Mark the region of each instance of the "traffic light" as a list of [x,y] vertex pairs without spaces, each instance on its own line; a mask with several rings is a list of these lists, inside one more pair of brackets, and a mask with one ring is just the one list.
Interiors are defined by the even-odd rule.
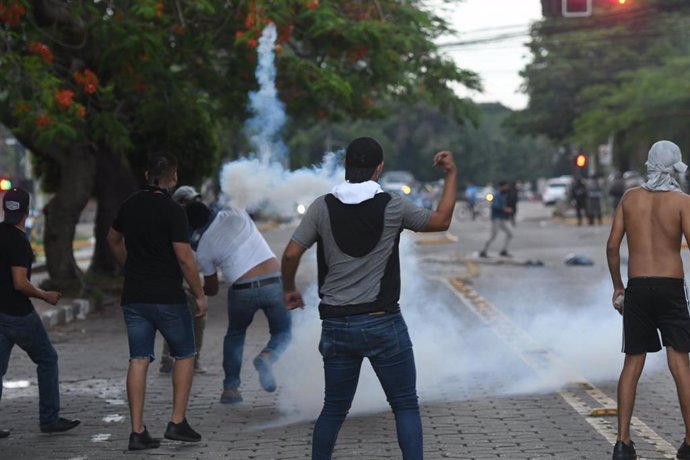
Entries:
[[575,164],[578,169],[582,169],[586,167],[588,162],[587,157],[585,154],[578,154],[575,160]]
[[592,0],[562,0],[562,13],[563,17],[583,17],[590,16],[592,11]]
[[5,177],[0,177],[0,191],[6,191],[11,189],[12,187],[12,183],[10,179]]

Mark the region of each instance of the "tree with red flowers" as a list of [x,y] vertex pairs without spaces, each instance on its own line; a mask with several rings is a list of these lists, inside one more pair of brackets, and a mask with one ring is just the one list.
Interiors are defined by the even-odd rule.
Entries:
[[236,155],[231,146],[244,143],[239,128],[247,117],[247,93],[255,88],[256,43],[264,27],[272,21],[280,32],[277,47],[278,89],[291,117],[305,124],[314,119],[370,118],[385,115],[383,102],[392,99],[432,101],[460,121],[472,113],[472,105],[458,98],[450,87],[455,83],[478,89],[477,75],[460,69],[440,54],[433,40],[449,30],[444,20],[423,7],[423,1],[374,0],[249,0],[235,3],[222,0],[126,0],[111,2],[61,2],[50,0],[0,0],[0,121],[34,154],[38,168],[55,195],[45,208],[46,224],[44,239],[49,275],[62,286],[81,286],[81,274],[74,260],[71,247],[80,213],[90,196],[98,199],[95,252],[91,270],[110,274],[116,269],[103,238],[121,201],[136,188],[148,153],[167,149],[180,159],[180,182],[198,185],[202,178],[215,174],[221,149],[225,157]]

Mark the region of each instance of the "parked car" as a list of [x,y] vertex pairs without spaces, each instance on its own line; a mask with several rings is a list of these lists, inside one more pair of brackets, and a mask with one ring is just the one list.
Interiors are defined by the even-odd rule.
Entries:
[[560,201],[567,201],[572,182],[572,178],[568,176],[563,177],[553,178],[547,180],[542,193],[542,201],[544,205],[553,205]]
[[380,183],[382,189],[386,192],[398,193],[409,196],[416,190],[417,184],[413,175],[407,171],[397,171],[395,170],[386,172],[381,176]]

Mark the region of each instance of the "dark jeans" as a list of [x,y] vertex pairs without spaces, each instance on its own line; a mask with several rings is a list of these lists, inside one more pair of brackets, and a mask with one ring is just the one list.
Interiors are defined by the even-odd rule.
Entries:
[[404,319],[400,313],[377,316],[367,314],[323,320],[322,333],[319,349],[324,359],[325,385],[324,406],[313,431],[312,460],[331,459],[338,433],[350,408],[356,391],[363,358],[368,358],[381,384],[395,416],[398,443],[402,452],[402,458],[406,460],[418,460],[423,458],[423,445],[421,421],[416,390],[416,372],[412,346]]
[[284,303],[283,296],[282,283],[275,283],[259,287],[235,290],[231,285],[228,291],[228,328],[224,339],[223,360],[223,365],[225,376],[223,384],[225,388],[238,388],[241,382],[240,375],[246,331],[252,321],[255,314],[259,309],[263,311],[267,318],[269,326],[270,338],[263,351],[268,352],[273,363],[284,352],[291,339],[291,316]]
[[58,356],[50,341],[39,315],[35,311],[25,316],[15,316],[0,314],[0,400],[2,395],[2,378],[6,373],[12,348],[16,344],[27,353],[30,358],[37,366],[37,373],[39,393],[39,408],[40,424],[49,424],[57,421],[59,417],[60,402],[58,376]]

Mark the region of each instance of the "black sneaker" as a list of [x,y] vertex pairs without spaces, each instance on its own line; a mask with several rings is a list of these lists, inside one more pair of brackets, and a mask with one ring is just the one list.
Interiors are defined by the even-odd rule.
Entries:
[[64,432],[70,430],[74,428],[80,424],[80,420],[76,419],[75,420],[71,420],[60,417],[57,421],[49,424],[40,424],[40,431],[44,433],[53,433]]
[[0,438],[6,438],[10,435],[10,431],[9,430],[1,429],[0,432]]
[[512,255],[511,254],[506,251],[508,250],[503,250],[500,252],[500,256],[507,257],[512,257]]
[[160,447],[160,440],[151,437],[145,426],[144,426],[144,431],[140,433],[131,432],[129,440],[128,450],[139,450],[152,449]]
[[629,445],[627,445],[623,442],[619,440],[616,443],[613,450],[612,460],[636,460],[637,456],[633,440],[630,441]]
[[164,436],[167,439],[188,442],[198,442],[202,439],[201,435],[192,429],[185,418],[182,422],[178,423],[169,422],[166,430]]
[[270,358],[270,353],[262,352],[253,361],[254,366],[258,372],[261,386],[267,392],[272,392],[276,390],[276,382],[272,370],[272,364]]
[[678,449],[676,458],[679,459],[690,459],[690,447],[687,443],[685,439],[684,439],[679,449]]
[[486,251],[482,251],[480,252],[479,253],[479,257],[482,258],[488,258],[488,255]]

